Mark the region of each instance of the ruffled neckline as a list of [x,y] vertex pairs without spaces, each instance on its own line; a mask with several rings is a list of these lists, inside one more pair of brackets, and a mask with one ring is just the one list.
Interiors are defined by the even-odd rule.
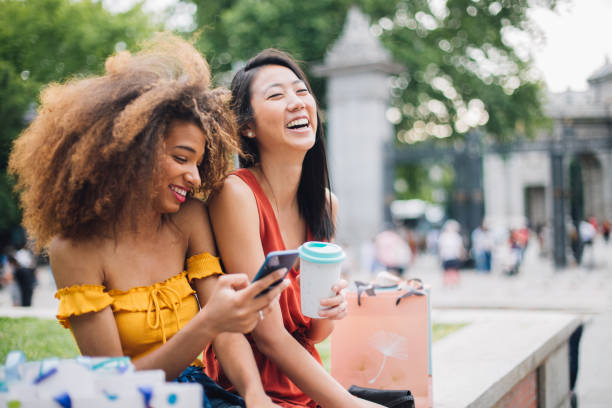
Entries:
[[178,274],[168,278],[166,280],[159,282],[146,286],[145,285],[132,287],[126,290],[114,289],[108,290],[108,295],[123,295],[131,293],[140,292],[149,292],[150,290],[170,285],[175,281],[182,279],[186,276],[187,271],[183,271]]

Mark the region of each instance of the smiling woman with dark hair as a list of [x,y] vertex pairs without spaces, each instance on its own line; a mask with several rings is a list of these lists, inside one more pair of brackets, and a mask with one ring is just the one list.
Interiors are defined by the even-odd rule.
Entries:
[[[161,35],[138,54],[122,53],[108,59],[104,75],[52,85],[41,94],[42,105],[34,122],[16,141],[10,159],[10,171],[17,176],[26,229],[39,246],[48,248],[59,301],[58,319],[72,331],[82,354],[90,356],[131,356],[136,369],[163,369],[168,379],[201,382],[207,395],[204,407],[244,407],[241,397],[223,390],[205,375],[197,355],[221,332],[250,332],[271,309],[271,302],[289,282],[283,282],[264,296],[254,297],[281,276],[280,272],[251,285],[245,275],[222,276],[205,205],[191,195],[196,192],[205,196],[222,181],[230,167],[233,153],[239,150],[227,91],[211,89],[209,68],[202,56],[188,42],[167,34]],[[268,401],[256,372],[244,376],[235,387],[252,401]]]
[[[210,201],[211,221],[224,265],[229,273],[244,271],[252,277],[268,252],[286,249],[294,249],[309,240],[332,240],[334,233],[334,224],[337,202],[330,190],[323,134],[316,102],[306,78],[291,56],[276,50],[265,50],[253,58],[236,75],[232,83],[232,107],[236,115],[244,154],[240,161],[243,167],[227,178],[221,190],[212,196]],[[353,397],[324,370],[314,345],[327,337],[333,329],[333,320],[346,316],[346,304],[342,291],[347,281],[338,281],[332,289],[337,294],[320,302],[328,308],[320,312],[320,319],[312,319],[303,315],[300,309],[299,268],[289,272],[290,286],[281,295],[270,314],[248,335],[265,390],[275,403],[284,407],[372,407],[377,405]],[[244,359],[237,357],[237,349],[242,357],[246,355],[228,335],[220,335],[207,350],[207,372],[223,386],[231,387],[227,374],[243,370]]]

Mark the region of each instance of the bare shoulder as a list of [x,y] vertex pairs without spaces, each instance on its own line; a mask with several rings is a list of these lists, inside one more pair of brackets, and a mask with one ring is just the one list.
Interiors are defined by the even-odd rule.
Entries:
[[215,246],[212,231],[210,224],[207,206],[200,199],[191,198],[182,204],[180,211],[174,215],[175,222],[188,239],[188,251],[187,256],[189,256],[205,252],[215,254]]
[[185,202],[181,205],[180,209],[177,213],[173,215],[175,222],[181,226],[185,225],[187,226],[196,221],[199,222],[208,220],[208,211],[206,205],[201,200],[191,197]]
[[247,211],[254,208],[256,211],[256,203],[255,198],[251,189],[242,179],[234,175],[230,175],[225,180],[221,188],[213,195],[209,201],[209,203],[211,214],[222,212],[229,211],[233,208],[241,208]]
[[[260,243],[260,235],[259,214],[256,199],[250,187],[241,179],[237,176],[231,175],[224,182],[222,187],[209,201],[210,218],[218,248],[224,259],[225,266],[231,268],[230,258],[245,257],[245,251],[255,242]],[[240,268],[236,270],[244,270]]]
[[249,197],[253,198],[253,193],[250,187],[246,183],[246,182],[239,177],[235,175],[230,175],[225,179],[223,184],[221,188],[217,193],[213,195],[213,198],[221,195],[225,196],[229,196],[233,198],[244,198]]
[[102,284],[104,280],[104,276],[102,264],[102,256],[103,248],[105,244],[97,241],[89,240],[75,240],[59,237],[54,237],[51,242],[48,250],[51,269],[58,288],[80,284],[94,284],[98,285]]

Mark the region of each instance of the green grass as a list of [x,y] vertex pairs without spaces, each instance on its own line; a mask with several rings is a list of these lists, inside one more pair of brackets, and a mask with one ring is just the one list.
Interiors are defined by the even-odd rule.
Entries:
[[432,343],[443,338],[454,332],[459,330],[466,326],[469,323],[461,323],[457,324],[433,324],[432,329]]
[[[452,333],[459,330],[468,324],[466,323],[459,324],[432,324],[432,341],[434,342],[442,338],[447,336]],[[324,341],[316,345],[316,347],[321,357],[323,364],[327,371],[330,371],[330,340],[329,338]]]
[[33,318],[12,318],[0,317],[0,365],[5,363],[7,353],[12,350],[22,350],[25,354],[28,361],[40,360],[49,357],[71,358],[79,355],[78,349],[70,331],[62,327],[57,320],[49,320]]

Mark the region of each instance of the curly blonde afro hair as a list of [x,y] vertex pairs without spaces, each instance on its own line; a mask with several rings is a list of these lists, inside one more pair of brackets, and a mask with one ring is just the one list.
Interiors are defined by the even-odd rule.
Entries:
[[120,219],[129,219],[143,209],[143,200],[153,199],[166,132],[169,126],[175,120],[189,121],[199,126],[206,136],[204,157],[199,169],[202,182],[200,192],[205,196],[220,183],[231,168],[233,154],[239,151],[235,121],[229,107],[229,93],[222,89],[211,89],[209,67],[202,55],[188,42],[170,34],[159,34],[136,54],[122,52],[106,60],[104,75],[71,80],[63,84],[50,84],[41,94],[41,105],[35,120],[15,141],[9,160],[9,171],[16,176],[23,209],[23,224],[39,248],[45,247],[54,235],[75,239],[114,232]]

